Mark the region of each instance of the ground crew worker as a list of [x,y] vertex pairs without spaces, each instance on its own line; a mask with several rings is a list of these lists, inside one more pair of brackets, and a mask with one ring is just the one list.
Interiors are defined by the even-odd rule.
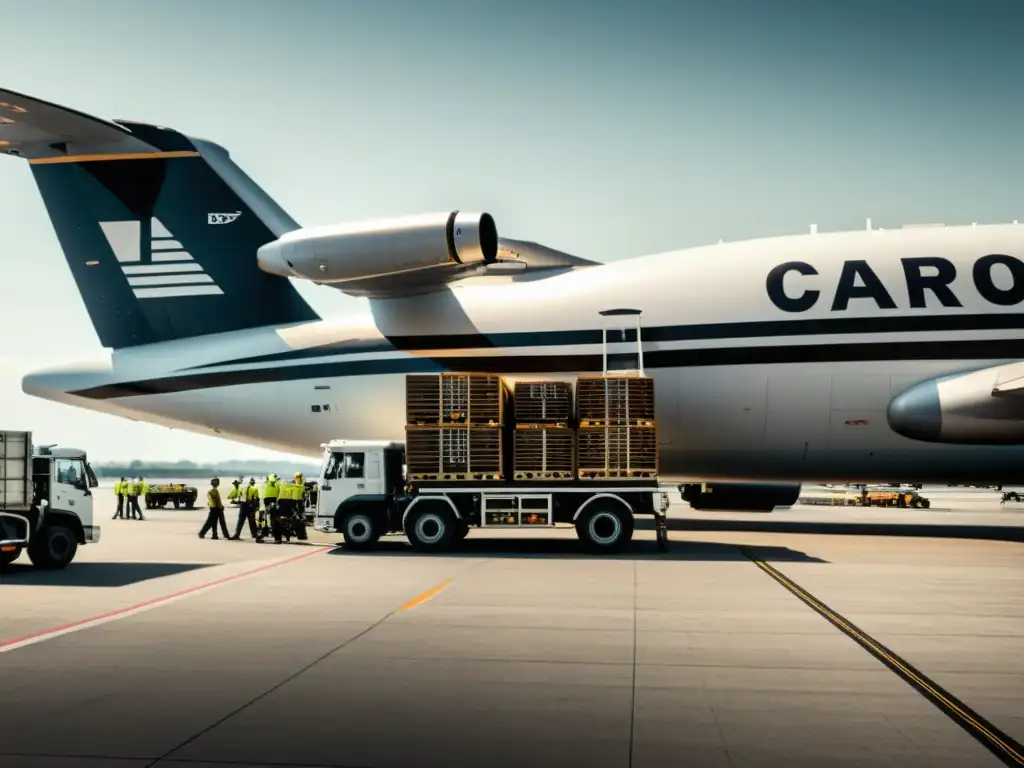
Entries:
[[[148,495],[149,491],[149,487],[148,482],[143,479],[145,478],[140,478],[141,486],[141,495],[144,501]],[[148,509],[150,508],[147,503],[146,508]]]
[[136,519],[143,520],[145,519],[139,506],[138,498],[142,489],[142,485],[141,478],[135,477],[132,481],[128,483],[127,499],[128,503],[128,519]]
[[242,491],[240,487],[240,480],[237,479],[233,481],[233,488],[228,492],[227,500],[230,502],[236,501],[241,503],[242,499]]
[[240,489],[238,498],[240,502],[239,513],[235,533],[232,539],[239,540],[244,523],[248,522],[250,533],[254,540],[261,541],[256,523],[256,513],[259,503],[259,492],[255,484],[255,478],[250,478],[249,484],[245,489]]
[[114,490],[117,500],[117,506],[115,514],[112,519],[124,519],[125,485],[125,478],[121,476],[120,480],[115,482],[114,486]]
[[307,538],[305,527],[304,514],[305,484],[302,472],[296,472],[294,476],[294,483],[290,484],[289,491],[289,495],[291,502],[291,513],[293,522],[293,528],[299,540],[306,540]]
[[[281,486],[275,473],[271,473],[267,478],[263,489],[264,513],[265,518],[269,517],[271,530],[276,543],[281,543],[281,528],[278,516],[277,506],[281,491]],[[262,541],[265,535],[265,531],[261,531],[257,540]]]
[[211,539],[215,540],[219,539],[217,530],[218,524],[226,539],[230,538],[224,513],[224,508],[218,487],[220,483],[219,478],[212,478],[211,487],[207,495],[208,516],[199,533],[199,538],[204,538],[208,531],[212,533]]

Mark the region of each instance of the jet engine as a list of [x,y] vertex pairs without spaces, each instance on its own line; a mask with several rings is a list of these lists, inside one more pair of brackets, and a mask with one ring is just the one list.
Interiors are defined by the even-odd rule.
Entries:
[[892,399],[887,410],[888,423],[895,432],[914,440],[937,443],[1005,445],[1024,443],[1024,363],[1019,362],[928,380],[909,388]]
[[258,264],[263,271],[280,276],[306,279],[320,283],[335,283],[401,274],[441,267],[478,266],[495,262],[498,252],[498,237],[495,222],[488,213],[453,212],[295,230],[260,248],[257,255]]
[[797,502],[802,486],[798,483],[759,483],[719,482],[721,483],[685,484],[680,486],[681,496],[693,509],[751,511],[772,511],[777,507],[789,507]]

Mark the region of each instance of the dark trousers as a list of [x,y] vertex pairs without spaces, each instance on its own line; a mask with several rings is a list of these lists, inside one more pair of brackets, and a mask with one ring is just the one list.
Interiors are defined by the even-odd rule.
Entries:
[[124,505],[125,497],[121,494],[117,494],[117,505],[116,512],[113,519],[121,518],[122,520],[124,517]]
[[205,538],[206,532],[212,532],[211,539],[218,539],[217,527],[219,526],[225,538],[229,538],[230,535],[227,526],[223,507],[217,507],[209,509],[207,518],[199,534],[199,538]]
[[143,520],[144,518],[143,514],[139,506],[138,497],[137,495],[128,495],[127,499],[128,505],[126,512],[126,517],[129,519],[136,519]]
[[258,534],[255,517],[256,513],[255,505],[251,502],[242,502],[239,507],[239,511],[235,533],[233,538],[238,539],[246,522],[247,522],[250,534],[253,539],[257,538]]

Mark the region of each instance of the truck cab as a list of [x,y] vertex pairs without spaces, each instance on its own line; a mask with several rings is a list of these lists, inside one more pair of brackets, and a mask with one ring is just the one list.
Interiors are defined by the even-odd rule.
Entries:
[[101,528],[94,523],[94,490],[99,484],[88,460],[85,450],[72,447],[39,446],[34,449],[32,459],[33,507],[29,514],[31,537],[27,548],[29,557],[35,566],[48,569],[59,569],[67,566],[74,558],[80,545],[99,542]]
[[[336,521],[352,518],[352,513],[362,510],[375,513],[385,510],[405,488],[405,447],[402,443],[382,441],[335,440],[321,445],[324,450],[319,481],[314,528],[321,531],[330,532],[339,530]],[[362,520],[362,515],[355,515],[353,519]]]

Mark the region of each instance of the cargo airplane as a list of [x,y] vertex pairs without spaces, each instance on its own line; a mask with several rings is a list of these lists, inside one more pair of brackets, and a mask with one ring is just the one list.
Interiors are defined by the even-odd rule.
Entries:
[[[405,374],[465,370],[500,373],[512,379],[564,379],[601,371],[603,366],[635,368],[636,330],[611,330],[607,348],[602,343],[602,310],[641,309],[644,370],[655,379],[662,474],[681,483],[692,504],[760,508],[793,503],[802,481],[1024,483],[1024,226],[1009,224],[803,234],[720,244],[599,263],[527,241],[500,238],[492,215],[459,212],[303,229],[216,144],[153,124],[103,120],[11,91],[0,91],[0,151],[28,162],[103,351],[90,360],[27,375],[23,391],[49,400],[296,454],[320,456],[320,444],[335,438],[403,440]],[[321,318],[296,291],[292,281],[308,281],[363,298],[363,311],[347,318]]]

